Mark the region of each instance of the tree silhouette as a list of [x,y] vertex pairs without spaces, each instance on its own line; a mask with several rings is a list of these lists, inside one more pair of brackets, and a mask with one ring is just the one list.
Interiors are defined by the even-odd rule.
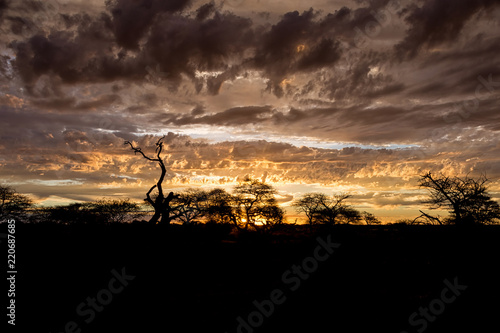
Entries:
[[137,218],[144,214],[139,213],[140,208],[139,204],[133,202],[128,199],[112,199],[102,198],[94,201],[82,203],[72,203],[64,206],[46,207],[40,209],[41,214],[44,221],[56,222],[66,224],[70,223],[83,224],[97,224],[120,223],[126,222],[127,218]]
[[6,186],[0,186],[0,219],[22,215],[24,211],[32,206],[32,202],[31,199],[24,195],[17,193],[12,187]]
[[381,224],[381,221],[373,214],[366,211],[363,211],[361,214],[364,220],[367,225],[377,225]]
[[136,218],[142,215],[139,212],[140,208],[139,204],[132,202],[128,199],[110,199],[102,198],[95,201],[88,203],[89,208],[91,212],[95,215],[99,217],[107,223],[122,223],[126,221],[128,216],[131,216],[131,218]]
[[[146,159],[150,161],[157,162],[161,170],[161,174],[156,184],[152,186],[146,194],[146,198],[145,201],[149,203],[154,209],[154,214],[149,221],[149,223],[154,225],[158,223],[159,219],[161,224],[169,224],[174,219],[178,217],[178,214],[175,214],[175,208],[171,206],[171,203],[176,197],[172,191],[166,197],[164,194],[163,187],[163,183],[166,173],[166,168],[161,155],[164,145],[163,141],[164,136],[156,142],[155,158],[148,157],[142,150],[140,147],[136,147],[129,141],[125,141],[125,145],[129,145],[135,154],[139,153]],[[158,193],[154,199],[151,197],[151,193],[156,187]]]
[[333,225],[339,223],[355,223],[361,220],[361,214],[356,210],[346,205],[345,200],[351,196],[343,194],[328,196],[323,193],[307,193],[293,203],[297,212],[304,212],[306,215],[310,224],[320,223]]
[[283,209],[278,206],[275,200],[271,203],[269,202],[263,206],[259,207],[258,212],[261,218],[261,223],[263,223],[263,228],[268,232],[272,227],[283,224],[284,220],[285,220],[284,215],[285,213]]
[[490,195],[487,192],[486,184],[488,180],[484,175],[476,179],[465,176],[464,178],[443,176],[442,174],[436,176],[429,172],[420,176],[419,186],[430,190],[430,198],[426,203],[431,204],[433,208],[448,207],[451,215],[451,222],[458,226],[465,226],[475,224],[488,224],[497,223],[500,218],[500,206],[496,201],[492,200]]
[[207,197],[207,209],[205,213],[208,222],[215,223],[230,223],[237,224],[237,219],[234,210],[232,206],[233,202],[233,196],[224,189],[217,188],[208,192]]
[[319,212],[320,200],[318,200],[318,193],[307,193],[293,203],[293,205],[298,213],[305,213],[309,224],[312,225],[316,222],[316,218]]
[[232,198],[232,204],[234,212],[231,217],[234,224],[239,230],[247,230],[249,226],[255,227],[256,223],[261,222],[266,229],[274,225],[282,223],[284,214],[283,210],[279,207],[275,198],[276,191],[273,187],[258,180],[246,178],[243,182],[236,186]]
[[174,204],[176,204],[175,209],[177,213],[177,219],[183,222],[183,224],[190,224],[188,223],[196,222],[206,214],[208,207],[208,194],[206,191],[195,189],[189,189],[185,191],[180,193],[173,201]]

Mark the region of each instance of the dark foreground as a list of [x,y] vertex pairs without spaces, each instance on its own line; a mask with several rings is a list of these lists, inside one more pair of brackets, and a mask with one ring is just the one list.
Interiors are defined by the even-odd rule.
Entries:
[[[241,332],[441,332],[482,332],[497,331],[500,306],[500,275],[498,268],[500,249],[500,227],[485,227],[470,231],[460,231],[452,227],[418,226],[387,227],[341,226],[309,232],[302,230],[288,230],[272,237],[250,234],[235,237],[223,226],[203,226],[155,228],[145,225],[119,225],[98,227],[50,225],[16,225],[16,260],[18,271],[16,286],[16,332]],[[2,243],[2,251],[6,254],[6,245]]]

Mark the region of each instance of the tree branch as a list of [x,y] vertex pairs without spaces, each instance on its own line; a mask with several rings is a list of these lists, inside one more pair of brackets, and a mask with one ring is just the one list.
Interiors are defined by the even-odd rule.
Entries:
[[414,224],[416,220],[422,217],[424,217],[430,220],[437,221],[441,226],[442,224],[441,220],[437,217],[432,216],[426,213],[421,210],[418,211],[422,214],[416,218],[412,221],[412,224]]
[[156,188],[156,185],[153,185],[147,193],[146,196],[147,196],[146,201],[148,202],[154,207],[155,204],[154,203],[150,196],[150,193],[154,190],[152,189]]
[[134,147],[132,143],[129,141],[125,141],[124,144],[127,145],[127,144],[130,145],[131,149],[134,150],[134,153],[140,153],[144,158],[149,160],[152,161],[159,161],[159,159],[149,158],[151,157],[146,156],[140,147]]

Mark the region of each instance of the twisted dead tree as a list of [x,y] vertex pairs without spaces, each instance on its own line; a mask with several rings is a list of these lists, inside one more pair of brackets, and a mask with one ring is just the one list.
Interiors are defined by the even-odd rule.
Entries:
[[[139,153],[146,159],[154,162],[158,162],[161,170],[161,175],[156,184],[152,186],[146,194],[146,197],[145,201],[152,205],[154,209],[154,214],[149,221],[149,223],[155,225],[160,220],[159,224],[164,224],[168,225],[174,219],[179,216],[174,214],[176,210],[171,205],[172,200],[176,199],[177,197],[172,191],[165,197],[162,185],[166,174],[166,168],[161,155],[164,145],[162,141],[164,136],[156,142],[156,149],[155,151],[156,157],[152,158],[147,156],[140,147],[136,147],[129,141],[125,141],[124,145],[129,145],[135,154]],[[151,194],[156,187],[158,194],[153,201]]]

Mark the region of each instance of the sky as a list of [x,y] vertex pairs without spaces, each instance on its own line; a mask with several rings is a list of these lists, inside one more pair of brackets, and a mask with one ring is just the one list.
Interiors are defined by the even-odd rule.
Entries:
[[230,189],[247,175],[277,187],[279,200],[285,207],[306,192],[349,193],[352,206],[374,213],[385,221],[417,217],[428,192],[417,187],[419,176],[428,171],[456,176],[485,174],[490,180],[489,188],[493,198],[500,200],[500,0],[429,0],[414,1],[360,0],[228,0],[224,1],[152,0],[0,0],[0,182],[32,197],[40,205],[54,205],[103,197],[141,199],[159,176],[158,166],[131,151],[123,142],[130,139],[152,157],[156,140],[165,135],[166,187],[176,192],[188,187]]

